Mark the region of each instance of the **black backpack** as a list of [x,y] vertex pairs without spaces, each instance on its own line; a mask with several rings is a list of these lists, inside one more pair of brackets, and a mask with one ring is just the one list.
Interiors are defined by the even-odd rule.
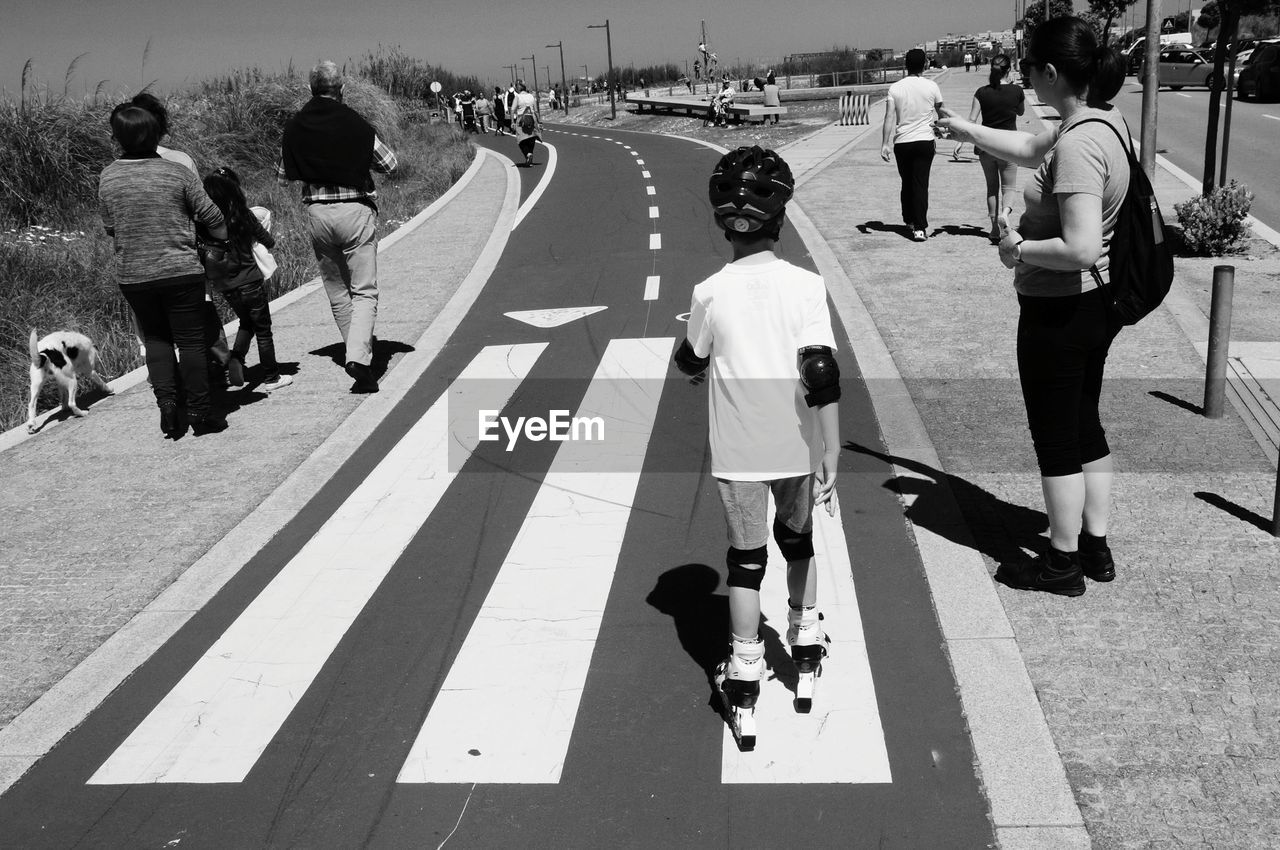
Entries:
[[1149,180],[1136,158],[1132,144],[1127,144],[1120,132],[1112,123],[1100,118],[1088,118],[1074,125],[1067,130],[1089,123],[1103,123],[1116,134],[1127,154],[1130,168],[1129,186],[1120,207],[1109,249],[1110,283],[1105,285],[1095,264],[1089,270],[1103,291],[1114,318],[1121,325],[1133,325],[1159,306],[1168,293],[1174,276],[1173,255],[1160,209]]

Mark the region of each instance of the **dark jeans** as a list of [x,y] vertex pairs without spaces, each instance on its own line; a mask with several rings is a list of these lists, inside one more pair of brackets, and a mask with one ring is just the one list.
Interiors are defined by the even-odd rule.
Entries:
[[[205,334],[205,286],[203,273],[157,280],[121,287],[121,291],[136,317],[145,348],[148,377],[159,405],[179,402],[176,379],[180,371],[188,413],[197,419],[210,413],[208,362]],[[174,346],[178,348],[180,359],[175,359]]]
[[1110,452],[1098,412],[1105,362],[1117,329],[1110,321],[1102,292],[1097,289],[1066,297],[1035,297],[1019,295],[1020,312],[1017,334],[1017,357],[1020,380],[1033,442],[1041,474],[1046,477],[1061,476],[1082,472],[1082,465],[1106,457]]
[[272,381],[281,377],[275,353],[270,313],[263,280],[249,282],[222,293],[228,303],[239,319],[239,326],[231,353],[243,363],[252,339],[257,339],[259,358],[265,372],[264,381]]
[[522,154],[526,156],[526,157],[533,154],[537,140],[531,137],[529,138],[518,140],[518,146]]
[[930,171],[935,151],[935,141],[929,140],[895,144],[893,150],[901,181],[901,203],[903,222],[918,230],[925,230],[928,226],[927,220]]

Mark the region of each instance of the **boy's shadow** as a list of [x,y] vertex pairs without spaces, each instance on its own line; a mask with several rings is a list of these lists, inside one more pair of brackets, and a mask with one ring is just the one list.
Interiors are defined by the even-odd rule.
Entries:
[[[393,357],[397,354],[409,353],[415,351],[414,346],[395,340],[382,340],[375,337],[373,341],[373,349],[370,367],[376,379],[380,379],[386,372]],[[345,344],[341,342],[336,342],[308,352],[310,355],[329,358],[334,364],[341,368],[345,366]]]
[[[960,545],[976,549],[999,564],[1010,563],[1025,559],[1025,550],[1040,551],[1044,545],[1042,534],[1048,527],[1047,515],[1041,511],[1010,503],[959,477],[914,460],[880,452],[850,441],[843,448],[894,464],[926,478],[891,477],[882,486],[901,496],[912,495],[916,497],[904,513],[912,522]],[[949,503],[951,498],[959,505],[963,522],[957,525],[954,513]]]
[[[730,630],[730,620],[727,594],[716,593],[720,583],[719,573],[706,564],[689,563],[668,570],[660,575],[654,588],[645,599],[650,605],[673,619],[677,635],[682,647],[705,674],[710,692],[708,705],[719,713],[722,709],[715,695],[714,676],[717,665],[727,658]],[[762,618],[759,635],[765,644],[765,660],[770,673],[766,678],[778,680],[794,694],[798,683],[797,671],[778,631],[768,625],[767,618]]]
[[878,220],[865,222],[856,226],[857,231],[865,235],[874,232],[897,234],[910,241],[914,237],[911,229],[907,224],[893,225],[887,224]]

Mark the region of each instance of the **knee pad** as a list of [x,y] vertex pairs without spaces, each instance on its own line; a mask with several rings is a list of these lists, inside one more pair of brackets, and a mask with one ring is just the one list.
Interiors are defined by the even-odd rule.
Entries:
[[802,533],[794,531],[783,523],[775,519],[773,526],[773,532],[775,540],[784,559],[789,562],[808,559],[814,557],[814,551],[812,541],[812,532]]
[[[767,562],[767,548],[763,546],[753,549],[741,549],[729,547],[726,558],[728,569],[727,586],[759,590],[762,582]],[[747,565],[758,565],[755,569]]]

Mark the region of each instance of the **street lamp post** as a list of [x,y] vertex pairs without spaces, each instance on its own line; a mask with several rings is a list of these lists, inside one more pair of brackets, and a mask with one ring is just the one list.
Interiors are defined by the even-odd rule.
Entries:
[[511,85],[514,87],[515,83],[515,76],[514,71],[517,66],[514,64],[501,66],[511,71],[510,72]]
[[540,100],[538,96],[538,85],[536,73],[536,59],[534,54],[529,57],[520,57],[524,60],[528,60],[532,63],[533,71],[533,77],[535,104],[535,110],[540,120]]
[[613,79],[614,74],[613,69],[611,50],[611,34],[609,21],[607,18],[605,24],[601,25],[588,25],[587,28],[606,28],[606,34],[608,72],[606,80],[606,85],[608,89],[611,109],[611,118],[616,119],[616,106]]
[[563,55],[562,40],[554,45],[547,45],[548,48],[555,47],[559,49],[560,53],[562,96],[564,111],[567,117],[569,110],[569,103],[567,83]]

